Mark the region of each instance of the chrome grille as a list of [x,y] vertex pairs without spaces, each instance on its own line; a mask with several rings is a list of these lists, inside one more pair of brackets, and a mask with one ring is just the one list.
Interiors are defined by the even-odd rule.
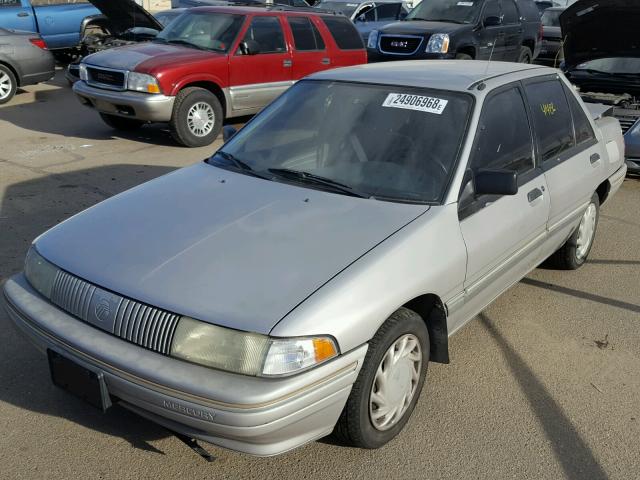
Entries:
[[420,36],[400,35],[381,35],[379,42],[379,48],[382,53],[397,55],[412,55],[419,49],[424,39]]
[[159,353],[166,354],[170,352],[171,344],[180,316],[109,292],[66,272],[59,270],[56,275],[52,290],[51,301],[60,308],[80,319],[114,335],[122,339]]
[[87,66],[87,84],[94,86],[114,90],[125,90],[126,86],[127,76],[127,71],[116,70],[99,67]]

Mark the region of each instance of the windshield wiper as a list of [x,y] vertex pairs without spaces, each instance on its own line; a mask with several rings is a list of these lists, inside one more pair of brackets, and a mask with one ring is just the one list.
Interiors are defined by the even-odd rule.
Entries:
[[227,152],[219,150],[214,154],[214,158],[217,154],[225,160],[229,162],[240,171],[249,175],[264,179],[271,180],[271,177],[258,172],[254,170],[251,166]]
[[416,17],[412,17],[410,18],[405,18],[405,21],[431,21],[429,20],[424,18]]
[[170,39],[172,40],[167,40],[166,43],[182,45],[200,50],[209,50],[209,49],[181,39]]
[[271,168],[267,170],[273,174],[279,176],[293,179],[300,182],[305,183],[305,182],[328,187],[345,194],[361,198],[376,198],[369,194],[355,190],[353,187],[343,184],[331,179],[307,172],[284,168]]

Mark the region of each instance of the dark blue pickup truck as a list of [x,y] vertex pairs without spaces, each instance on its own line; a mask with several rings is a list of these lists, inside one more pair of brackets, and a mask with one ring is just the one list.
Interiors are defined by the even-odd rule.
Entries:
[[101,14],[92,4],[85,0],[0,0],[0,27],[7,29],[37,32],[42,36],[50,50],[64,50],[78,47],[83,31],[91,23],[92,17],[96,17]]

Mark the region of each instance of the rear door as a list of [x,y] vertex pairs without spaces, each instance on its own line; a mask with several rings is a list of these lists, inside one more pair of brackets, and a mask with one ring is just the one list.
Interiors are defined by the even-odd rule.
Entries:
[[315,72],[331,68],[331,57],[326,44],[318,28],[308,16],[287,16],[287,22],[291,31],[293,54],[292,78],[297,80]]
[[502,15],[504,38],[504,47],[503,60],[517,62],[520,56],[520,51],[523,35],[523,27],[520,20],[520,15],[514,0],[502,0]]
[[525,85],[527,100],[532,114],[537,144],[538,159],[544,170],[551,200],[551,204],[548,221],[550,240],[546,253],[550,254],[566,240],[579,221],[604,174],[604,153],[596,139],[590,122],[574,95],[555,74],[530,80]]
[[[249,19],[241,36],[242,39],[236,50],[230,57],[229,66],[230,86],[229,90],[233,111],[255,111],[265,106],[287,89],[293,82],[292,63],[292,54],[287,45],[281,16],[277,15],[256,15]],[[254,54],[243,54],[242,43],[257,46],[258,52]]]
[[[505,46],[503,25],[485,26],[484,23],[478,32],[479,38],[478,53],[476,59],[487,60],[490,58],[493,60],[502,60],[504,57],[504,52]],[[488,0],[484,6],[481,17],[484,21],[488,18],[501,18],[502,16],[499,0]]]
[[[535,165],[533,137],[520,83],[514,83],[496,90],[485,100],[477,130],[472,153],[466,176],[467,181],[460,196],[459,207],[460,228],[468,250],[468,259],[463,312],[456,314],[456,318],[465,318],[478,312],[504,290],[527,274],[539,262],[541,247],[546,237],[546,226],[550,202],[543,172]],[[507,196],[485,195],[476,196],[473,192],[473,175],[483,169],[509,170],[517,172],[519,189],[516,195]],[[504,111],[509,111],[509,121],[505,122]]]
[[37,30],[36,22],[34,17],[33,10],[30,6],[28,1],[24,0],[0,0],[0,27],[7,29],[12,29],[36,32]]

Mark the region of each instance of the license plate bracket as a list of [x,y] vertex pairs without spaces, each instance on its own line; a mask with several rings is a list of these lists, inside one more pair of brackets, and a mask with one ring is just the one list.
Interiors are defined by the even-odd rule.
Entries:
[[47,353],[52,383],[57,386],[104,412],[112,405],[104,377],[103,373],[85,367],[63,355],[48,348]]

